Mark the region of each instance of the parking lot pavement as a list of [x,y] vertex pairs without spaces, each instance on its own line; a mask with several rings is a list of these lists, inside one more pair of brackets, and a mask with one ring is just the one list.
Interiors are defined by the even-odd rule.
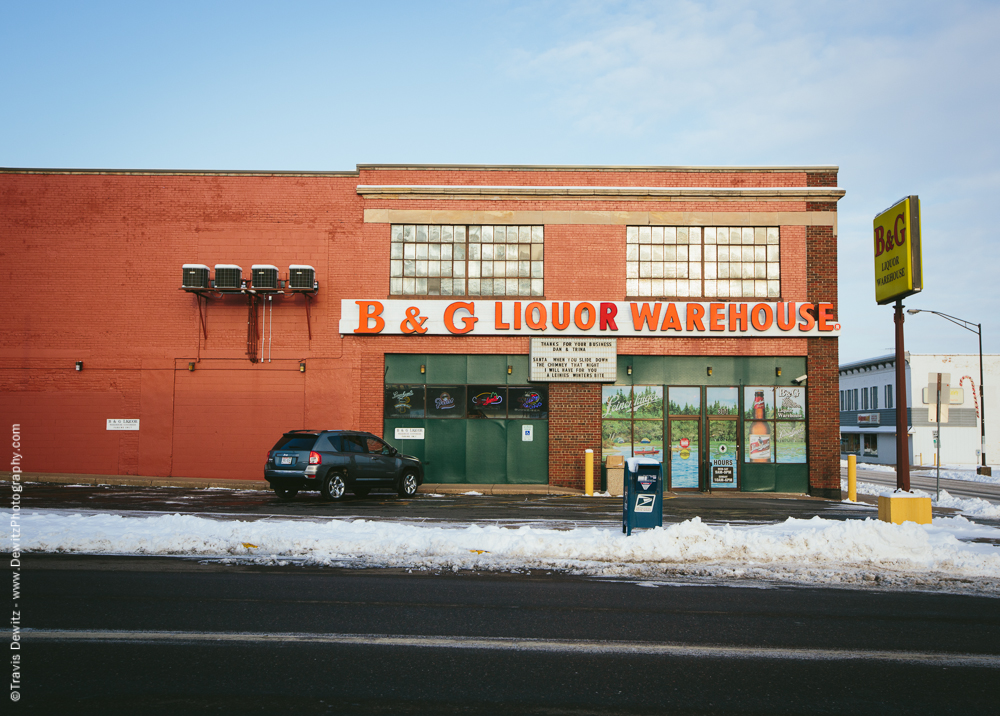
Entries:
[[[23,493],[23,509],[54,509],[125,513],[143,512],[201,514],[230,519],[303,518],[375,519],[410,522],[499,524],[509,526],[544,523],[549,527],[568,528],[583,526],[620,526],[622,510],[621,498],[541,495],[453,495],[422,494],[403,500],[390,491],[373,491],[366,499],[348,495],[342,502],[325,502],[317,493],[305,492],[290,500],[280,500],[271,492],[255,490],[197,489],[167,487],[81,486],[46,483],[28,483]],[[816,515],[830,520],[873,517],[874,507],[814,499],[746,496],[724,497],[669,493],[664,501],[664,523],[675,523],[697,517],[708,523],[758,524],[779,522],[791,517],[808,520]]]

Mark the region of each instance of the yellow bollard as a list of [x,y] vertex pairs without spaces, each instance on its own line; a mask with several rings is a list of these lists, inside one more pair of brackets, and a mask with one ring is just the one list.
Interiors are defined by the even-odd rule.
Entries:
[[857,502],[857,489],[856,485],[857,479],[856,455],[848,455],[848,499],[853,502]]
[[591,496],[594,494],[594,480],[593,449],[585,449],[585,491],[586,495]]

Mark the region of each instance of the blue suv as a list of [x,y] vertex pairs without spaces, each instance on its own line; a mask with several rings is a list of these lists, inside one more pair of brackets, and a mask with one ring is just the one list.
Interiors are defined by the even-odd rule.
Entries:
[[349,491],[360,497],[366,496],[372,488],[394,488],[400,497],[412,497],[423,482],[423,469],[419,458],[402,454],[376,436],[366,432],[325,430],[294,430],[284,434],[268,453],[265,468],[265,478],[278,497],[286,499],[292,498],[301,490],[319,490],[325,499],[338,501]]

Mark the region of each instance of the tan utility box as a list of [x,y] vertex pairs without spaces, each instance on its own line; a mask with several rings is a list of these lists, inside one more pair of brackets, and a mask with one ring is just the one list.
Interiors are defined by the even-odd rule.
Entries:
[[613,496],[622,496],[624,489],[624,456],[616,455],[618,456],[608,456],[606,459],[606,472],[607,492]]

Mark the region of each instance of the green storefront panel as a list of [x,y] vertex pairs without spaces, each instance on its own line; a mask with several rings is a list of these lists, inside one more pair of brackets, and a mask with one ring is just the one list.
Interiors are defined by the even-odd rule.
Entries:
[[423,428],[428,421],[419,419],[385,419],[384,424],[384,431],[383,436],[386,442],[394,447],[402,453],[416,457],[423,461],[425,457],[425,440],[397,440],[394,435],[396,427],[407,428]]
[[429,385],[459,385],[467,383],[467,357],[463,355],[428,355],[426,365],[427,369],[425,382]]
[[507,380],[507,355],[468,355],[467,360],[467,383],[472,384],[505,384]]
[[420,354],[405,354],[403,355],[385,355],[385,362],[386,369],[384,383],[389,384],[426,384],[425,374],[420,373],[421,365],[427,366],[428,356]]
[[743,491],[752,492],[774,492],[776,485],[776,478],[775,471],[776,465],[772,464],[763,464],[743,463],[741,479]]
[[498,419],[474,419],[462,421],[467,427],[466,440],[466,478],[464,482],[478,484],[494,484],[507,482],[507,421]]
[[511,374],[506,376],[506,383],[509,385],[519,385],[523,386],[529,384],[530,370],[530,364],[529,357],[525,355],[512,355],[507,357],[507,364],[511,369]]
[[425,468],[425,481],[431,483],[466,483],[467,457],[467,426],[471,421],[465,420],[429,419],[424,421],[426,426],[425,437],[425,450],[427,457]]
[[805,464],[776,464],[776,480],[775,491],[785,493],[808,493],[808,466]]
[[[506,482],[514,484],[548,484],[548,422],[540,420],[507,420],[507,459]],[[522,430],[525,425],[532,425],[532,441],[523,441]]]

